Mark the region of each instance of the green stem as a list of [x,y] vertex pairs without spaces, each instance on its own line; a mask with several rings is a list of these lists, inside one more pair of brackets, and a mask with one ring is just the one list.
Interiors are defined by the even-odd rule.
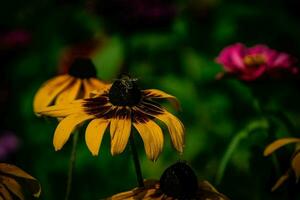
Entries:
[[130,134],[130,140],[131,150],[133,158],[135,169],[137,177],[137,180],[139,187],[144,187],[143,177],[142,175],[141,168],[139,160],[138,154],[135,143],[133,134]]
[[79,132],[80,131],[75,131],[73,135],[72,151],[71,154],[70,158],[68,174],[67,185],[66,191],[65,200],[69,200],[72,185],[73,171],[75,165],[76,155],[76,149],[78,140]]

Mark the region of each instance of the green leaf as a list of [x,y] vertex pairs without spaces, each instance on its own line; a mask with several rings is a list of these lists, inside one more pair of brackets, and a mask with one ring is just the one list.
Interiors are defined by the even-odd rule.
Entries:
[[219,167],[217,172],[216,179],[216,184],[220,184],[224,175],[224,173],[229,162],[233,154],[242,140],[247,138],[248,137],[250,133],[254,132],[255,130],[262,129],[266,129],[268,128],[268,124],[265,120],[261,120],[259,121],[254,121],[250,123],[247,127],[236,134],[232,139],[222,159]]

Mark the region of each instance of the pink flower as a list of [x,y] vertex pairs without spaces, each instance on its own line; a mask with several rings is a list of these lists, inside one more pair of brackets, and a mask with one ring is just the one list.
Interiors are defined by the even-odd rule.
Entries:
[[265,45],[259,44],[249,48],[240,43],[236,43],[227,47],[223,49],[219,55],[216,60],[219,64],[223,65],[224,68],[227,73],[237,75],[241,79],[247,81],[254,80],[260,78],[265,75],[273,77],[277,77],[285,73],[289,73],[294,75],[299,73],[299,69],[293,65],[296,60],[288,54],[271,49]]
[[29,32],[26,30],[20,29],[16,29],[4,33],[0,35],[0,46],[1,48],[5,47],[8,48],[21,47],[25,46],[29,44],[31,40],[31,36]]

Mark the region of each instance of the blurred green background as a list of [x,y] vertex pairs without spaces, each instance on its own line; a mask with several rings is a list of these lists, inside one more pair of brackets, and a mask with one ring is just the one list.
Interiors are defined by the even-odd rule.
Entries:
[[[13,132],[20,140],[19,148],[2,161],[15,164],[31,174],[42,183],[42,200],[64,199],[71,144],[70,140],[61,151],[55,152],[52,143],[53,134],[58,121],[54,119],[37,118],[33,112],[32,103],[35,92],[44,82],[57,74],[59,61],[62,50],[68,46],[91,39],[96,35],[103,35],[106,41],[93,59],[101,79],[111,81],[124,71],[129,71],[132,77],[138,77],[141,88],[155,88],[163,90],[176,96],[181,101],[182,111],[177,113],[167,104],[163,103],[182,120],[186,128],[186,145],[184,154],[180,156],[171,146],[168,132],[164,126],[165,140],[164,150],[156,163],[146,159],[142,141],[137,140],[144,178],[158,179],[166,167],[179,160],[186,160],[195,170],[200,180],[208,180],[220,191],[234,200],[272,200],[281,199],[295,200],[300,198],[299,187],[292,178],[278,190],[272,193],[270,188],[289,166],[290,157],[293,152],[293,146],[280,150],[276,157],[278,164],[276,168],[271,158],[265,158],[262,154],[264,147],[276,138],[293,135],[300,128],[299,83],[289,80],[260,83],[253,87],[233,79],[216,80],[215,75],[223,70],[214,60],[223,47],[236,42],[242,42],[249,46],[259,43],[266,44],[273,48],[287,52],[299,58],[300,50],[299,1],[234,0],[111,0],[73,0],[25,0],[2,1],[0,34],[1,68],[0,90],[1,100],[1,133],[8,131]],[[93,157],[88,150],[81,133],[79,141],[71,199],[100,199],[122,191],[129,190],[137,185],[129,147],[120,155],[112,157],[110,153],[110,136],[106,133],[98,157]],[[285,120],[279,117],[268,117],[269,124],[266,129],[264,121],[266,117],[257,108],[257,98],[264,109],[269,109],[285,115],[292,125],[293,132],[288,129]],[[231,145],[233,150],[223,173],[219,172],[224,155],[232,141],[235,141],[235,146]],[[7,36],[14,31],[21,31],[24,35],[16,41]],[[259,124],[259,128],[249,132],[247,127],[254,122]]]

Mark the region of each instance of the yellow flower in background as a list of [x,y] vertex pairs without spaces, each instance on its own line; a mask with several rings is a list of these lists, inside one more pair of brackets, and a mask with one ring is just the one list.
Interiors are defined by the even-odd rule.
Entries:
[[65,50],[59,64],[59,72],[63,73],[45,82],[42,86],[37,92],[34,98],[33,106],[36,113],[40,110],[47,106],[56,104],[61,103],[70,102],[76,99],[85,98],[89,97],[89,93],[94,90],[105,88],[108,85],[96,78],[96,71],[95,67],[90,58],[94,51],[98,48],[95,46],[91,46],[89,42],[85,45],[83,44],[79,44],[73,47],[71,47]]
[[208,181],[198,181],[196,176],[192,169],[186,164],[182,162],[178,162],[167,168],[159,180],[144,180],[145,188],[135,188],[132,190],[125,192],[119,193],[108,198],[106,200],[157,200],[179,200],[183,199],[200,200],[230,200],[226,196],[217,191]]
[[111,154],[115,155],[123,152],[128,142],[129,137],[131,133],[131,126],[132,124],[139,133],[143,141],[147,157],[152,160],[156,160],[163,149],[164,137],[161,128],[152,120],[157,119],[163,122],[167,125],[173,145],[178,152],[183,152],[184,140],[184,127],[180,120],[166,110],[159,104],[153,101],[155,99],[167,99],[171,101],[177,109],[179,107],[179,103],[175,97],[157,89],[140,90],[136,79],[132,79],[125,75],[121,79],[117,79],[113,84],[105,90],[100,91],[92,98],[74,101],[68,104],[61,104],[48,107],[37,113],[41,115],[56,117],[65,117],[57,126],[54,136],[53,143],[56,150],[60,150],[67,141],[75,128],[84,121],[91,120],[87,127],[85,135],[86,144],[93,155],[98,155],[103,135],[108,125],[110,125],[111,145]]
[[288,144],[295,143],[297,143],[295,151],[291,159],[291,166],[284,175],[281,176],[272,188],[272,191],[274,191],[280,187],[288,178],[294,175],[295,175],[296,179],[297,183],[298,182],[300,175],[300,150],[299,146],[300,142],[300,138],[283,138],[275,141],[267,146],[264,152],[264,156],[268,156],[280,148]]
[[23,190],[25,187],[30,193],[30,194],[37,198],[38,197],[40,196],[41,192],[41,187],[38,181],[33,177],[24,171],[17,167],[13,165],[4,163],[0,163],[0,199],[3,200],[10,200],[15,199],[14,196],[21,200],[25,200],[25,196]]

